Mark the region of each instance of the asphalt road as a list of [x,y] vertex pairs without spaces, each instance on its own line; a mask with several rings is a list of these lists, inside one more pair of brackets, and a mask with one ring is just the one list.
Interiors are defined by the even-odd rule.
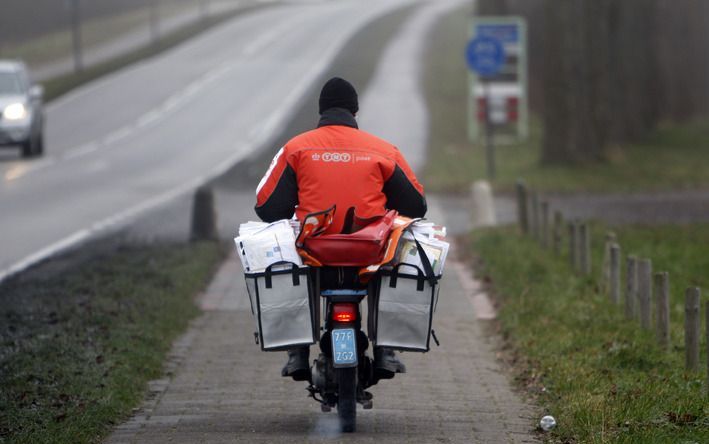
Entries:
[[26,162],[10,152],[0,153],[0,240],[0,280],[56,252],[131,221],[136,216],[190,190],[231,167],[273,138],[320,74],[354,33],[376,18],[413,2],[408,0],[367,1],[363,0],[306,2],[265,9],[239,17],[168,52],[89,84],[47,106],[46,157]]

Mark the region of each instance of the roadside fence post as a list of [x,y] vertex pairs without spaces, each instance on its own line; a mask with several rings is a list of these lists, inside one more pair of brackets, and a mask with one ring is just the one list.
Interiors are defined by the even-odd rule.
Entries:
[[563,214],[558,210],[554,212],[554,220],[553,241],[553,245],[554,253],[558,256],[562,255],[563,232]]
[[576,238],[577,226],[576,221],[568,221],[568,241],[569,259],[569,263],[573,270],[577,272],[577,255],[576,250],[577,242]]
[[670,322],[669,313],[669,298],[670,294],[669,287],[669,274],[666,272],[655,273],[654,280],[657,319],[657,339],[660,346],[665,349],[668,349],[670,344],[669,327]]
[[536,191],[531,191],[531,210],[532,214],[530,227],[533,239],[538,240],[540,239],[539,232],[540,228],[539,213],[539,201],[538,196]]
[[602,264],[601,269],[602,271],[601,276],[600,287],[602,292],[604,293],[608,291],[608,289],[610,278],[610,250],[612,245],[616,244],[617,239],[615,233],[609,231],[606,235],[604,246],[604,250]]
[[579,266],[582,273],[587,276],[591,274],[592,267],[590,245],[590,228],[588,223],[584,222],[580,224],[578,236],[579,240]]
[[652,288],[652,263],[650,259],[643,258],[638,261],[638,293],[640,320],[641,327],[645,329],[651,329],[651,310]]
[[526,185],[524,181],[519,178],[516,183],[517,208],[518,222],[521,230],[523,234],[529,234],[529,225],[528,202],[528,190]]
[[699,352],[700,322],[699,310],[700,298],[700,290],[696,287],[690,287],[686,289],[685,298],[685,340],[686,362],[686,370],[696,372],[699,366]]
[[635,316],[635,303],[637,288],[637,260],[636,256],[629,255],[626,260],[626,280],[625,303],[625,317],[632,320]]
[[218,239],[217,218],[215,207],[214,196],[212,189],[208,186],[202,186],[195,192],[192,209],[191,230],[190,241],[214,241]]
[[618,244],[615,243],[610,246],[609,273],[609,282],[608,286],[610,299],[612,303],[616,304],[616,305],[620,303],[620,289],[621,267],[621,250]]
[[547,249],[550,247],[549,236],[549,201],[543,201],[540,203],[541,219],[541,241],[543,248]]

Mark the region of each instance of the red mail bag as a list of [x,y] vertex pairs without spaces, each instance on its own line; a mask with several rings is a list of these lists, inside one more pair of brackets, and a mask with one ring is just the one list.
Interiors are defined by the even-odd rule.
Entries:
[[[390,210],[386,214],[365,220],[358,219],[352,214],[348,219],[354,222],[345,225],[354,228],[355,232],[339,234],[320,234],[325,230],[322,226],[314,229],[308,228],[308,215],[305,219],[303,230],[297,241],[298,246],[304,250],[323,265],[330,266],[364,267],[381,262],[387,249],[390,234],[393,228],[394,222],[398,214],[395,210]],[[332,219],[321,216],[330,212],[334,213],[334,207],[326,212],[320,213],[320,220]]]

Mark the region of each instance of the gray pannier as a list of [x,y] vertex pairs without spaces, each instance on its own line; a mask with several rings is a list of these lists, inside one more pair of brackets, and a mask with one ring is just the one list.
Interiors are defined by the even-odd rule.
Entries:
[[244,273],[252,311],[257,324],[257,339],[263,351],[275,351],[288,349],[294,347],[311,345],[316,342],[316,323],[315,314],[317,310],[313,295],[315,293],[309,267],[304,267],[288,262],[279,262],[271,265],[262,272]]
[[[438,296],[440,277],[431,275],[427,276],[421,269],[413,265],[402,263],[390,269],[382,269],[376,286],[377,288],[375,318],[375,342],[377,346],[389,347],[400,350],[426,352],[430,349],[429,345],[432,328],[432,320]],[[417,274],[411,274],[409,270],[413,271]]]

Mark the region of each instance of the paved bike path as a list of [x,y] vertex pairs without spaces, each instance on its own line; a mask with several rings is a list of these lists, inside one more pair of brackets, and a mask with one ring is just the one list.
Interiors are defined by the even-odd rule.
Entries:
[[[176,343],[168,367],[170,376],[151,384],[152,391],[142,408],[126,423],[118,427],[108,440],[107,444],[147,443],[301,443],[305,442],[450,443],[534,443],[535,409],[526,404],[511,390],[507,376],[496,359],[493,345],[483,332],[472,302],[474,294],[469,285],[463,286],[457,270],[463,267],[453,259],[447,265],[434,325],[442,345],[425,354],[407,353],[401,354],[409,372],[370,388],[374,396],[374,409],[367,411],[358,408],[358,433],[341,435],[338,430],[336,412],[322,413],[317,403],[307,397],[306,384],[280,377],[280,369],[286,357],[284,352],[269,353],[260,351],[253,339],[254,326],[240,268],[235,258],[230,258],[223,266],[201,299],[204,314],[196,320],[186,335]],[[437,204],[435,200],[431,204],[436,214]],[[318,351],[313,346],[311,356]]]

